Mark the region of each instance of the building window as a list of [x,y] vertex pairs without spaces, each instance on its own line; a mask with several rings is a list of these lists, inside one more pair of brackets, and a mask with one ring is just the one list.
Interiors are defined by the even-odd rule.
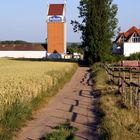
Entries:
[[120,41],[120,43],[124,43],[125,42],[125,38],[124,35],[122,35]]
[[138,36],[135,32],[132,37],[132,42],[140,42],[140,36]]

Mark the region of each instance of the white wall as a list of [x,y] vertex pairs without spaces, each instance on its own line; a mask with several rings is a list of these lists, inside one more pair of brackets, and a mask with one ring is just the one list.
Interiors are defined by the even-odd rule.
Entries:
[[6,57],[21,58],[41,58],[46,57],[46,51],[0,51],[0,57]]
[[130,56],[130,54],[138,52],[140,52],[140,43],[124,43],[124,53],[122,53],[126,56]]

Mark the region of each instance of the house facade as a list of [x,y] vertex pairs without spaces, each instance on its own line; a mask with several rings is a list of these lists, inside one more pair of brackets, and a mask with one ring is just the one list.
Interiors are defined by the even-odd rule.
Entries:
[[128,31],[120,33],[116,39],[113,43],[113,47],[112,52],[114,54],[123,54],[125,56],[130,56],[130,54],[138,52],[140,52],[140,29],[139,29],[134,26],[132,27],[128,30]]

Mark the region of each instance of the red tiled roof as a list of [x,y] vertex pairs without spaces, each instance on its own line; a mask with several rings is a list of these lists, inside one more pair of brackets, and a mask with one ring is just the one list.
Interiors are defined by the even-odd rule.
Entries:
[[64,4],[50,4],[48,13],[49,17],[51,15],[63,15]]
[[126,40],[130,38],[133,33],[136,32],[140,37],[140,29],[139,29],[134,26],[132,27],[128,30],[128,31],[120,33],[119,34],[116,40],[119,40],[117,39],[121,37],[121,35],[124,35],[126,39]]
[[26,45],[22,44],[0,44],[0,51],[46,51],[47,49],[48,48],[44,45],[38,44],[24,44]]
[[126,32],[124,34],[126,38],[131,35],[135,32],[140,36],[140,29],[139,29],[134,26],[132,27]]

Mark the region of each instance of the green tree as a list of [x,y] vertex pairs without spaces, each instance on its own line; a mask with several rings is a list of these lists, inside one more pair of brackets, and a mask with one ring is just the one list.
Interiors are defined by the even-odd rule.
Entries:
[[115,30],[117,26],[117,23],[118,21],[116,17],[117,11],[118,10],[117,5],[113,4],[112,5],[112,0],[80,0],[80,6],[78,7],[79,11],[79,18],[83,19],[81,23],[77,21],[72,21],[71,24],[73,24],[75,33],[76,32],[81,31],[82,33],[83,47],[89,48],[88,49],[87,58],[89,63],[91,64],[95,62],[102,61],[104,61],[107,57],[107,56],[111,54],[111,39],[115,34]]
[[73,43],[67,47],[67,52],[70,54],[77,53],[75,52],[83,54],[83,49],[80,44],[74,43]]

